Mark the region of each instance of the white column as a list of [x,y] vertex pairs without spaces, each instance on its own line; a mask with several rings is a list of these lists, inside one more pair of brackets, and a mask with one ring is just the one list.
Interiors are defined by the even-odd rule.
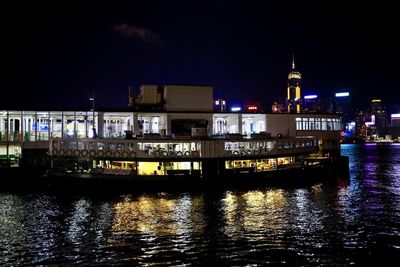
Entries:
[[39,124],[38,120],[37,113],[36,111],[34,117],[34,122],[36,127],[35,128],[35,141],[38,141],[37,134],[38,136],[38,122]]
[[242,124],[243,122],[242,114],[238,114],[238,120],[237,118],[238,126],[238,132],[239,134],[243,134]]
[[76,138],[77,136],[77,128],[76,117],[76,113],[74,110],[74,132],[73,137]]
[[86,115],[85,126],[85,137],[88,138],[88,113],[86,110],[85,117]]
[[65,137],[64,132],[64,112],[61,112],[61,138],[64,138]]
[[104,112],[98,112],[98,120],[97,135],[101,138],[105,137],[104,136]]
[[25,126],[23,115],[23,111],[21,111],[20,118],[21,116],[20,129],[20,140],[18,141],[24,141],[24,124]]
[[[7,118],[6,133],[6,139],[4,140],[9,141],[10,124],[10,122],[9,113],[7,110]],[[8,144],[7,146],[7,159],[8,157]]]
[[137,135],[139,134],[138,116],[137,112],[136,114],[135,112],[133,115],[133,121],[132,125],[133,129],[132,129],[134,134]]
[[48,112],[48,140],[50,140],[51,136],[51,121],[50,112]]

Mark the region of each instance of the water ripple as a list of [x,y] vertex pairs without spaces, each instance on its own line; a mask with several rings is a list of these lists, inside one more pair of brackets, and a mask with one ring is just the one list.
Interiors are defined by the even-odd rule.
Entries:
[[119,196],[68,196],[26,193],[22,194],[0,193],[0,266],[23,265],[89,265],[93,266],[116,265],[285,265],[315,266],[326,265],[362,265],[383,257],[399,257],[400,251],[400,146],[375,146],[347,145],[342,147],[342,153],[350,157],[350,179],[326,182],[298,188],[261,188],[257,190],[193,193],[124,194]]

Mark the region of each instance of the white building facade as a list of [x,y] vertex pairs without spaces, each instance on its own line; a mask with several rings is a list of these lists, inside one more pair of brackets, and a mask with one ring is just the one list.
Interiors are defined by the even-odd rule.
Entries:
[[[255,113],[213,112],[213,88],[209,86],[194,86],[176,85],[156,86],[146,85],[142,87],[133,107],[118,112],[100,111],[36,111],[14,110],[0,110],[0,158],[17,159],[21,154],[23,148],[48,148],[48,141],[52,138],[103,138],[112,139],[139,138],[149,135],[192,138],[194,131],[204,137],[209,136],[240,135],[244,138],[250,138],[256,134],[269,134],[273,137],[279,135],[289,137],[313,136],[318,137],[322,150],[338,147],[339,132],[343,127],[339,116],[331,114],[277,114]],[[93,133],[93,127],[96,131],[97,137]]]

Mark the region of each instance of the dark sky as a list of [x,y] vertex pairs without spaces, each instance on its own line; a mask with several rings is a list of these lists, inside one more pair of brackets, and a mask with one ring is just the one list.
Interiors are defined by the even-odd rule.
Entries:
[[303,93],[315,93],[326,97],[336,90],[350,90],[356,106],[365,107],[371,98],[381,98],[389,105],[398,104],[400,99],[399,36],[400,17],[394,4],[382,1],[374,2],[360,1],[358,5],[348,5],[346,1],[219,1],[135,1],[90,2],[54,1],[48,3],[7,1],[13,4],[1,4],[1,53],[2,75],[0,109],[10,107],[21,109],[33,108],[90,108],[89,97],[94,90],[98,107],[126,108],[129,84],[137,91],[141,84],[205,84],[214,86],[214,96],[228,99],[230,103],[259,102],[268,109],[274,96],[285,96],[287,75],[290,70],[292,53],[295,53],[296,66],[303,76]]

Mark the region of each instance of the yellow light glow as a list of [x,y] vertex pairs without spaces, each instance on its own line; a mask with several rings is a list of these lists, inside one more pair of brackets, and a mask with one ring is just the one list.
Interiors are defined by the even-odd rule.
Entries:
[[382,101],[379,99],[373,99],[372,101],[373,103],[380,102]]
[[298,72],[291,72],[290,74],[289,72],[288,79],[301,79],[301,74]]
[[298,85],[296,88],[296,98],[298,99],[302,98],[301,97],[300,87]]
[[[225,221],[224,233],[228,236],[236,236],[238,231],[255,231],[262,230],[268,227],[268,231],[279,233],[282,229],[282,223],[287,223],[289,219],[286,213],[281,212],[286,209],[288,204],[282,190],[259,191],[257,190],[244,193],[238,193],[228,192],[223,199],[221,208]],[[276,214],[279,214],[279,223],[277,220]],[[253,236],[252,239],[257,239],[257,236]]]
[[290,99],[290,87],[288,87],[287,90],[287,99]]
[[141,175],[163,175],[163,168],[160,169],[162,170],[158,170],[159,163],[157,162],[138,162],[138,174]]
[[279,209],[285,206],[287,203],[286,199],[283,193],[283,190],[268,190],[266,194],[266,201],[269,207],[270,207],[273,209]]
[[163,198],[157,199],[143,196],[136,200],[132,200],[128,198],[122,201],[117,203],[113,206],[114,212],[114,216],[112,225],[112,229],[119,231],[122,233],[128,233],[134,230],[142,233],[159,235],[168,234],[176,234],[178,228],[174,226],[172,227],[166,223],[159,223],[162,222],[167,222],[176,220],[174,211],[176,203],[176,200]]

